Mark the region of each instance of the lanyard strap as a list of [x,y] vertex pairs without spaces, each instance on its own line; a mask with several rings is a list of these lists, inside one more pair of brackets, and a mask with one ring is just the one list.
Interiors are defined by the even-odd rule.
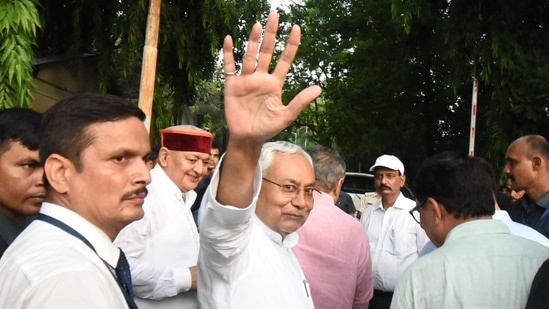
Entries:
[[[40,220],[51,224],[55,226],[73,236],[79,239],[83,242],[100,258],[107,267],[109,271],[115,278],[124,296],[129,308],[134,309],[138,309],[132,296],[128,295],[126,291],[121,285],[120,281],[113,274],[110,269],[111,268],[97,253],[97,252],[91,243],[81,234],[68,225],[61,221],[57,219],[42,213],[39,213],[35,220]],[[122,252],[119,253],[123,254]]]

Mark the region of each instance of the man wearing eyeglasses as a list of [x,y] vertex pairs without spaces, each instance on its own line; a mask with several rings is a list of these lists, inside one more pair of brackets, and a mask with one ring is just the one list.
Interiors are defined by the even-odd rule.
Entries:
[[386,154],[377,158],[375,163],[370,169],[374,174],[374,185],[378,195],[382,198],[379,202],[365,209],[360,221],[366,230],[370,241],[370,250],[372,258],[372,268],[374,288],[374,295],[369,304],[369,308],[380,309],[389,308],[395,287],[401,275],[407,267],[419,257],[419,253],[428,240],[427,236],[418,223],[414,221],[409,212],[415,205],[415,201],[407,198],[400,192],[406,181],[403,162],[395,156]]
[[486,161],[478,157],[471,157],[464,153],[446,152],[429,158],[423,163],[416,177],[415,187],[418,203],[416,208],[422,227],[438,249],[419,259],[408,268],[400,279],[390,308],[471,308],[524,308],[533,279],[538,269],[549,256],[549,248],[535,242],[513,234],[502,220],[493,220],[495,181],[493,169]]
[[270,64],[273,54],[278,23],[278,15],[272,11],[269,15],[263,36],[260,24],[254,24],[240,72],[236,72],[232,40],[229,36],[225,38],[223,49],[224,74],[226,78],[224,92],[224,111],[230,135],[225,154],[216,167],[199,212],[200,244],[198,282],[198,299],[201,308],[263,308],[294,308],[299,309],[314,308],[308,283],[291,249],[298,240],[296,231],[305,221],[313,206],[315,176],[310,156],[299,147],[287,142],[266,143],[287,127],[309,103],[319,95],[321,90],[318,86],[311,86],[303,90],[286,105],[282,104],[282,87],[298,48],[300,39],[300,31],[298,25],[293,27],[286,46],[273,70],[269,73]]
[[[199,297],[202,307],[211,308],[314,308],[309,285],[294,254],[291,249],[297,244],[298,236],[296,230],[304,224],[313,206],[313,197],[315,178],[310,156],[298,146],[287,142],[270,142],[263,146],[259,161],[261,172],[255,171],[256,175],[262,174],[262,181],[254,184],[255,215],[253,203],[243,209],[228,208],[219,203],[208,200],[200,214],[199,222],[201,229],[201,254],[204,258],[199,261],[200,272],[199,283],[207,283],[198,287]],[[219,189],[215,173],[212,181],[214,190]],[[223,282],[224,288],[219,289],[218,283]],[[223,298],[217,298],[217,293],[223,294]]]

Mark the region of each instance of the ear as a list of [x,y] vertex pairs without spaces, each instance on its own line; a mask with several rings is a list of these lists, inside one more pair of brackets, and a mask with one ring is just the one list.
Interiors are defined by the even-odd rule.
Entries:
[[341,178],[337,181],[336,185],[333,190],[336,197],[339,196],[339,195],[341,191],[342,186],[344,179],[345,178]]
[[158,163],[164,168],[167,166],[167,159],[169,151],[166,147],[161,147],[159,151],[158,159]]
[[51,187],[57,192],[61,194],[68,192],[70,177],[71,179],[71,174],[75,172],[75,168],[73,164],[69,160],[62,156],[57,154],[51,154],[46,160],[44,166],[44,172],[47,179]]
[[534,156],[531,161],[533,171],[539,171],[541,168],[543,163],[542,159],[538,156]]
[[406,182],[406,176],[405,174],[401,174],[400,177],[401,182],[400,187],[404,187],[404,186]]
[[437,224],[441,224],[445,218],[447,214],[446,210],[443,205],[433,198],[429,197],[427,201],[428,204],[429,202],[432,206],[431,208],[433,212],[434,223]]

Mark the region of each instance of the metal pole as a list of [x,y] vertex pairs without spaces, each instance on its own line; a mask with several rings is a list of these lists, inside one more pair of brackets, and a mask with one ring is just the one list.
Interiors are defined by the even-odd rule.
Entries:
[[475,138],[477,107],[478,85],[478,79],[476,75],[476,73],[473,80],[473,90],[472,97],[471,116],[470,133],[469,150],[469,154],[470,156],[474,156],[475,144]]
[[305,132],[305,140],[304,147],[306,150],[307,146],[308,132],[308,128],[306,125],[305,129],[306,127]]

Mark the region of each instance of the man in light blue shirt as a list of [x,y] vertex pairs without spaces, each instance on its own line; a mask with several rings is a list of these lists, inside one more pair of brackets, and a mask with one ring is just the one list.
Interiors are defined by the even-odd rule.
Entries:
[[453,152],[446,152],[427,159],[416,176],[415,186],[418,204],[410,213],[416,219],[434,244],[440,248],[414,262],[405,272],[397,284],[391,308],[524,308],[533,278],[541,265],[549,256],[549,248],[530,240],[512,234],[508,227],[500,220],[491,220],[494,213],[494,200],[493,195],[495,183],[493,169],[484,159]]

